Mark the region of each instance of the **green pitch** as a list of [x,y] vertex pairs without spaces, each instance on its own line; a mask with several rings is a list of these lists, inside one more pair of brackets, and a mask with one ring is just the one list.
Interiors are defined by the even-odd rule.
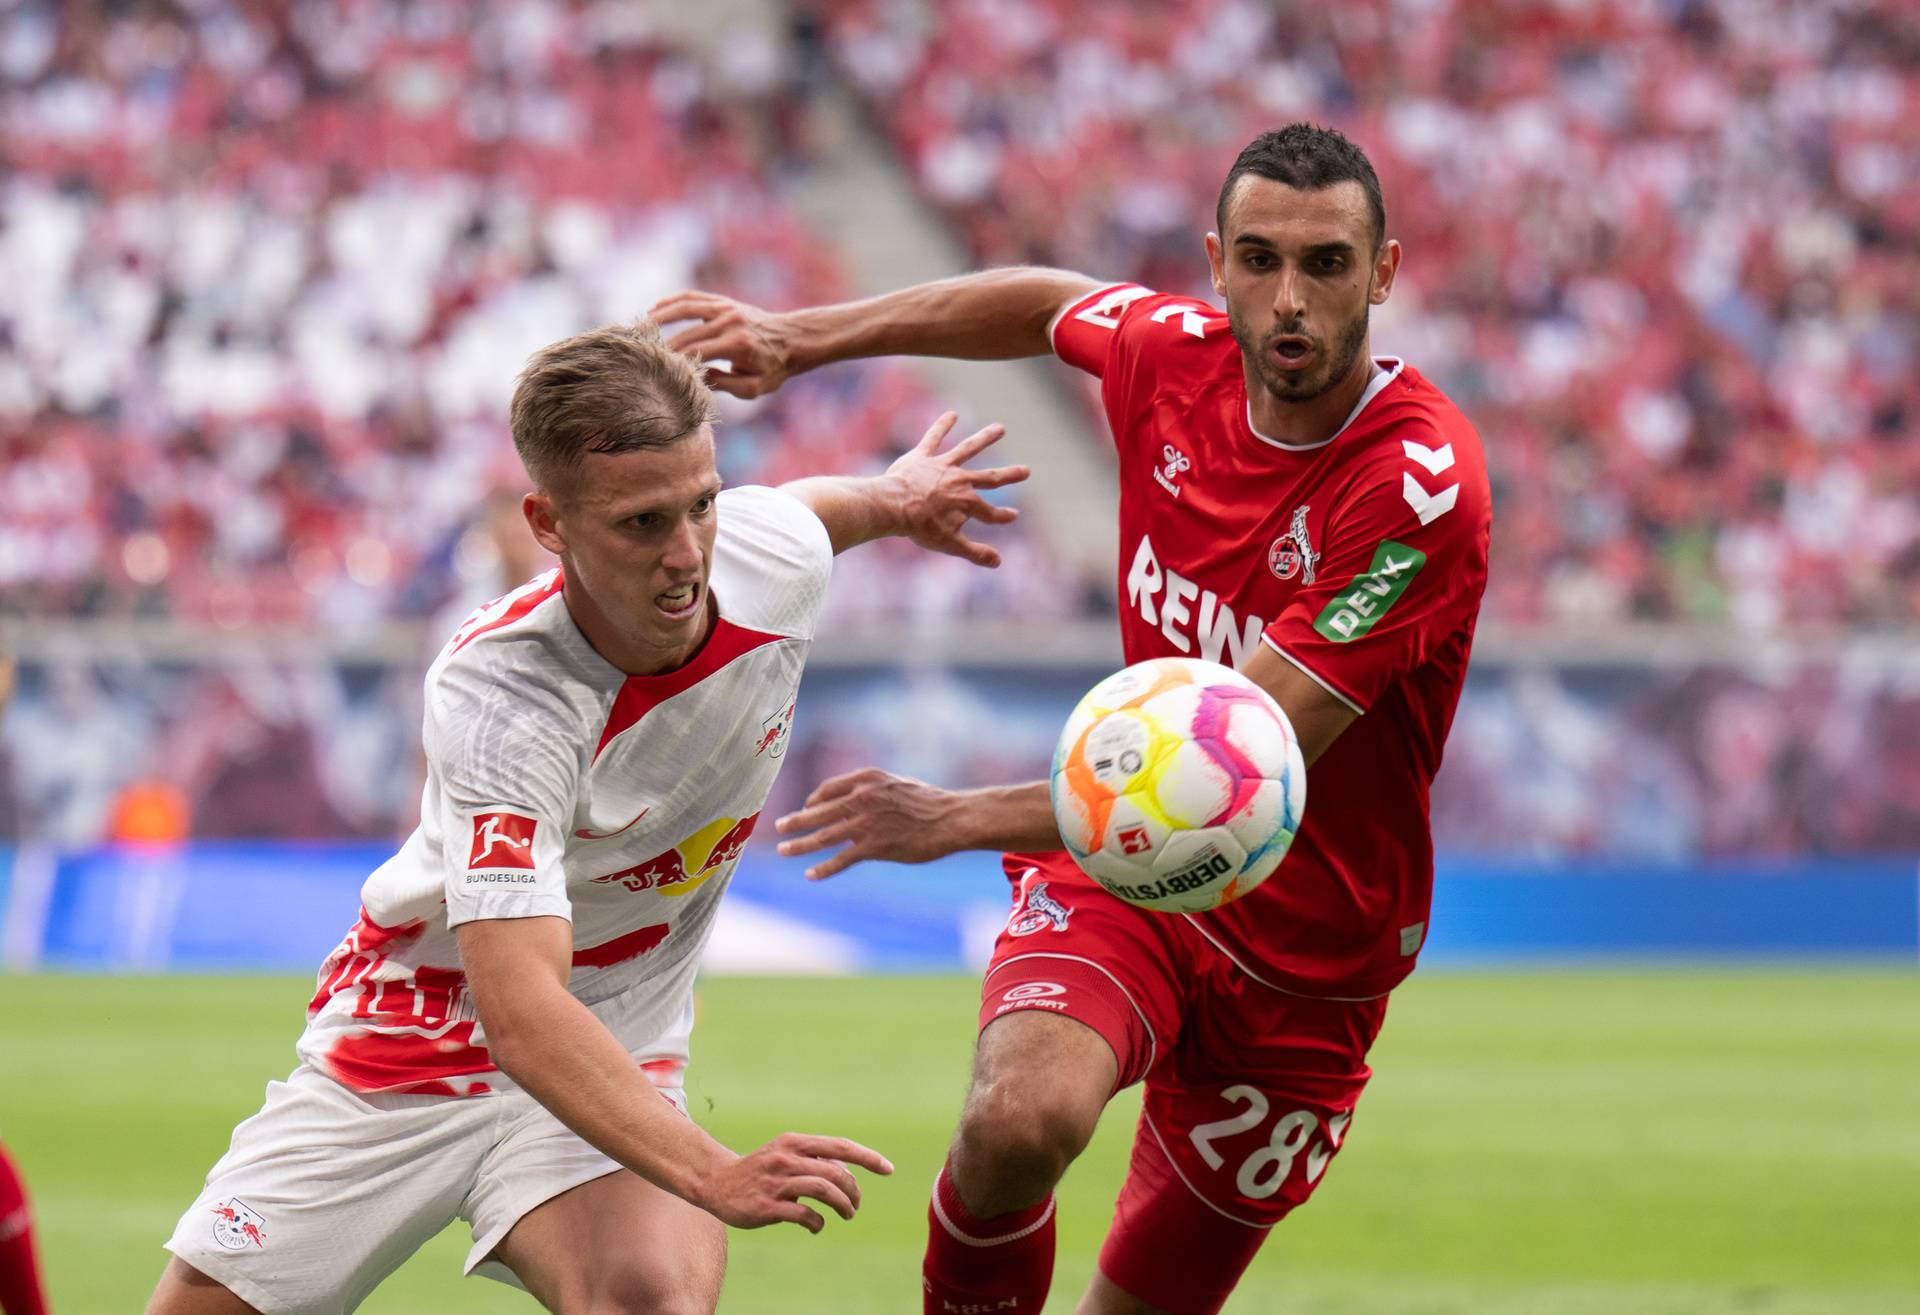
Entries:
[[[1311,1206],[1277,1230],[1229,1311],[1358,1315],[1872,1315],[1920,1311],[1920,973],[1668,971],[1421,976],[1397,994],[1350,1139]],[[266,1079],[289,1070],[306,984],[291,979],[0,978],[0,1133],[23,1164],[39,1213],[55,1308],[64,1315],[119,1315],[139,1309],[164,1260],[159,1245],[239,1119],[255,1110]],[[962,1095],[975,995],[968,979],[810,981],[718,980],[703,984],[691,1090],[698,1118],[741,1148],[789,1128],[851,1135],[891,1155],[899,1175],[869,1185],[862,1217],[813,1237],[793,1229],[736,1235],[723,1312],[916,1312],[925,1197]],[[1124,1097],[1061,1191],[1060,1265],[1051,1312],[1069,1311],[1088,1273],[1121,1172],[1136,1101]],[[385,1315],[530,1311],[528,1298],[494,1283],[457,1277],[464,1236],[444,1234],[362,1308]]]

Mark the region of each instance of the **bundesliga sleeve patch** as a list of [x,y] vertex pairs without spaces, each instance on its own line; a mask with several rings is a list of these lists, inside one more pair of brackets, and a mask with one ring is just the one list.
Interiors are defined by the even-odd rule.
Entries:
[[537,823],[535,819],[509,812],[498,811],[474,814],[472,818],[473,841],[468,864],[468,872],[510,870],[533,871],[536,867],[533,852]]
[[1426,553],[1388,539],[1379,545],[1368,569],[1354,578],[1350,585],[1331,599],[1314,623],[1315,631],[1328,640],[1343,643],[1365,636],[1402,595],[1426,561]]

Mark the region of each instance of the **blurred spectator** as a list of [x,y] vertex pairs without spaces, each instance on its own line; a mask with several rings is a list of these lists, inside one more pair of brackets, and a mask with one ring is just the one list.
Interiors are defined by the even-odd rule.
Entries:
[[865,91],[923,190],[952,217],[981,263],[1040,261],[1207,295],[1200,241],[1231,158],[1253,134],[1300,117],[1334,123],[1363,145],[1378,169],[1407,262],[1374,339],[1378,350],[1403,353],[1458,399],[1486,435],[1499,513],[1485,617],[1492,622],[1602,626],[1626,619],[1729,624],[1754,633],[1788,626],[1913,625],[1920,616],[1920,232],[1920,23],[1900,0],[1587,4],[1394,0],[1280,7],[1251,0],[826,0],[829,34],[841,68]]
[[[531,349],[592,324],[630,317],[665,291],[699,283],[774,306],[831,299],[845,293],[831,253],[780,201],[776,164],[789,159],[797,87],[777,44],[738,41],[709,69],[661,39],[646,7],[606,2],[462,4],[441,0],[59,6],[31,1],[9,8],[0,52],[0,612],[33,615],[162,615],[220,624],[314,621],[334,631],[432,613],[456,589],[451,552],[508,451],[503,413],[516,375]],[[918,436],[937,409],[896,366],[873,364],[802,382],[772,404],[727,406],[721,462],[734,482],[879,466]],[[876,606],[912,607],[920,560],[887,558]],[[993,608],[992,579],[948,598],[953,608]]]

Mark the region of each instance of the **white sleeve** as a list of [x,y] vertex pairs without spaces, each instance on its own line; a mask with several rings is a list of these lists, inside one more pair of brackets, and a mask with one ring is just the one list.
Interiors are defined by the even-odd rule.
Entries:
[[428,691],[426,745],[433,783],[431,794],[443,839],[445,896],[450,927],[483,918],[572,917],[562,862],[580,768],[574,749],[582,740],[563,698],[515,673],[484,668],[478,660],[448,663]]
[[716,543],[716,572],[724,564],[730,584],[743,583],[754,597],[740,600],[756,616],[761,629],[811,639],[835,558],[826,526],[812,510],[792,495],[760,485],[726,489],[720,496],[719,538]]

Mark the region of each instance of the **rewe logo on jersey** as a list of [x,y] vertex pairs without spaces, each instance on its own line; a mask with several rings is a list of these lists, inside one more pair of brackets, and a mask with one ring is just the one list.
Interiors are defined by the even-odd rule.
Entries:
[[473,815],[473,839],[468,866],[469,871],[501,869],[533,870],[536,866],[533,856],[533,844],[537,826],[535,819],[508,812],[486,812]]
[[618,883],[634,893],[653,890],[670,897],[684,896],[700,886],[721,867],[738,856],[754,830],[759,813],[744,819],[722,818],[710,822],[672,848],[630,868],[593,878],[595,884]]
[[1257,646],[1267,622],[1258,616],[1249,616],[1243,622],[1215,591],[1202,588],[1176,571],[1162,568],[1148,536],[1141,536],[1126,577],[1127,598],[1147,624],[1157,624],[1168,642],[1180,653],[1192,653],[1197,643],[1201,657],[1238,668]]

